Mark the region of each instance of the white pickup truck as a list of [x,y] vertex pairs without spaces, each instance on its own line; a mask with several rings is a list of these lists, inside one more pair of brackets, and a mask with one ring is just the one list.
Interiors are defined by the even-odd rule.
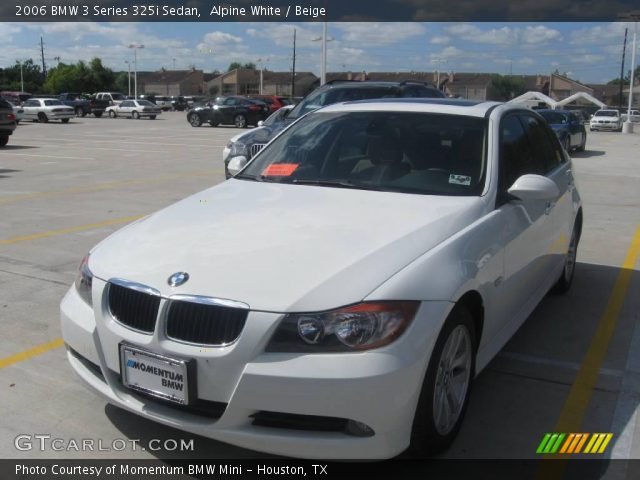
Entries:
[[[631,116],[630,121],[634,123],[640,123],[640,111],[638,110],[631,110],[630,112]],[[628,116],[627,110],[625,110],[621,115],[622,121],[626,123]]]
[[98,92],[95,96],[96,100],[105,100],[109,101],[111,105],[119,105],[122,101],[126,100],[126,96],[124,94],[117,92]]

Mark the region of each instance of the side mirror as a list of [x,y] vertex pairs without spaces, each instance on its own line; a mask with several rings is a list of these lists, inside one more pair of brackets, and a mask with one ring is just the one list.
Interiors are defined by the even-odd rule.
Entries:
[[245,167],[248,162],[247,158],[244,156],[237,156],[232,158],[227,166],[227,170],[231,177],[236,175]]
[[509,194],[523,201],[532,200],[538,200],[549,201],[557,199],[561,194],[555,182],[547,177],[535,174],[525,174],[518,178],[508,190]]
[[259,122],[258,120],[257,126],[260,127],[264,126],[264,121],[260,120]]

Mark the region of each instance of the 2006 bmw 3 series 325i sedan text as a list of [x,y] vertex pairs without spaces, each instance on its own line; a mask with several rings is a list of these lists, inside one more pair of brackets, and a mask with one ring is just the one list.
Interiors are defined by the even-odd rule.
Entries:
[[582,223],[581,203],[571,172],[571,161],[542,117],[531,111],[503,104],[445,100],[392,99],[334,104],[302,117],[271,142],[245,166],[234,158],[235,177],[145,218],[113,234],[84,257],[77,280],[61,303],[62,329],[72,367],[82,379],[109,402],[150,419],[194,433],[244,447],[293,457],[374,459],[392,457],[408,449],[414,455],[428,455],[446,448],[458,432],[469,400],[473,379],[514,333],[549,290],[566,291],[571,284]]

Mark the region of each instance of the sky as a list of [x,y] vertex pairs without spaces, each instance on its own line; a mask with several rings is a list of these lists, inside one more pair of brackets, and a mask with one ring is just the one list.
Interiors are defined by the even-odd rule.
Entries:
[[[328,23],[328,71],[424,71],[483,72],[523,74],[547,73],[557,70],[585,83],[604,83],[619,75],[625,27],[630,27],[625,70],[629,70],[633,26],[622,22],[608,23],[339,23]],[[55,66],[58,60],[67,63],[100,57],[107,66],[118,71],[127,69],[126,60],[133,60],[133,50],[126,47],[132,43],[144,44],[145,48],[138,51],[138,70],[149,71],[161,69],[185,69],[193,67],[209,72],[215,69],[224,71],[231,61],[253,62],[259,67],[277,71],[291,71],[293,31],[297,31],[296,71],[320,72],[320,42],[314,40],[321,35],[321,23],[98,23],[92,22],[58,23],[0,23],[0,68],[30,58],[40,62],[39,36],[44,37],[45,59],[48,66]]]

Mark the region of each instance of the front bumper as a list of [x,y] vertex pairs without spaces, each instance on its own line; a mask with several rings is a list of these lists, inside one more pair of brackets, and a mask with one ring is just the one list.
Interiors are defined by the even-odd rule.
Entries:
[[619,130],[621,127],[621,123],[591,123],[590,125],[590,129],[593,130]]
[[[161,312],[155,334],[146,335],[132,331],[117,323],[105,311],[105,301],[95,302],[92,310],[71,287],[61,304],[61,320],[64,340],[76,353],[68,352],[69,362],[81,379],[110,403],[155,421],[189,432],[250,449],[293,457],[349,459],[377,459],[394,457],[408,447],[413,419],[426,367],[438,331],[451,306],[448,302],[424,302],[406,333],[389,346],[368,352],[329,354],[303,354],[265,353],[264,349],[282,315],[273,313],[251,312],[240,338],[231,346],[211,348],[182,344],[163,337]],[[210,418],[159,403],[125,388],[120,381],[119,343],[123,341],[153,352],[197,360],[197,399],[227,404],[220,418]],[[346,419],[365,424],[375,432],[373,436],[355,436],[339,431],[310,431],[254,425],[252,415],[262,411]],[[103,298],[104,283],[94,279],[93,299]],[[99,367],[99,374],[78,356]]]

